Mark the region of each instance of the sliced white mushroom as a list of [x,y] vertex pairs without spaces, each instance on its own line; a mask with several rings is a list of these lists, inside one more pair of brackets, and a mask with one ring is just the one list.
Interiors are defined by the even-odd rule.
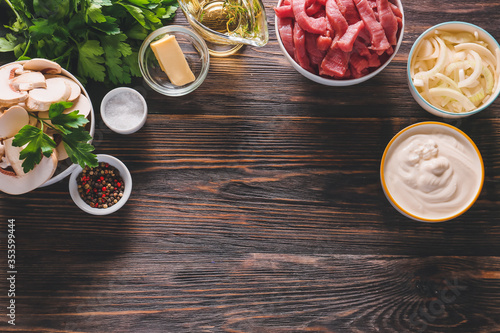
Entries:
[[15,70],[15,74],[18,75],[23,75],[21,74],[32,72],[29,70],[25,70],[21,65],[21,67]]
[[70,96],[69,96],[67,100],[72,102],[79,98],[79,97],[81,93],[81,89],[78,83],[66,76],[62,75],[55,75],[49,74],[51,75],[45,75],[46,78],[60,78],[66,81],[66,83],[70,86],[71,90]]
[[12,64],[0,68],[0,106],[8,107],[20,102],[22,102],[27,99],[28,95],[25,91],[21,91],[13,90],[10,85],[11,79],[14,78],[16,69],[20,68],[22,66],[18,64]]
[[4,156],[5,152],[5,147],[2,141],[0,141],[0,158]]
[[57,154],[58,156],[58,160],[60,161],[65,159],[69,157],[64,147],[64,144],[62,140],[56,147]]
[[37,119],[38,118],[32,117],[30,115],[29,120],[29,125],[36,127],[38,126],[39,122]]
[[24,148],[25,147],[21,147],[13,146],[12,143],[14,139],[15,138],[10,138],[6,140],[5,139],[4,145],[5,143],[5,156],[8,160],[10,163],[10,165],[18,177],[19,176],[23,176],[26,174],[24,173],[22,165],[23,161],[19,159],[20,153]]
[[6,168],[10,167],[10,163],[6,157],[4,156],[3,155],[0,159],[0,171],[2,171],[2,169],[6,169]]
[[11,89],[19,91],[26,91],[31,90],[37,88],[46,88],[46,82],[45,77],[42,73],[38,72],[27,72],[29,73],[24,73],[12,79],[11,84]]
[[80,94],[79,98],[74,102],[73,106],[65,110],[63,113],[67,114],[72,112],[78,109],[78,113],[86,117],[90,114],[91,108],[91,103],[88,98],[84,95]]
[[[17,173],[0,168],[0,191],[14,195],[20,195],[31,191],[44,183],[51,178],[55,171],[58,163],[57,156],[57,152],[54,151],[50,157],[43,156],[41,162],[34,167],[34,169],[22,175],[18,175]],[[6,150],[9,143],[6,141]]]
[[12,137],[18,133],[20,129],[29,123],[29,116],[26,110],[20,106],[15,105],[17,106],[13,106],[4,112],[0,117],[0,139]]
[[51,74],[58,74],[62,72],[62,70],[61,66],[57,63],[46,59],[39,58],[35,58],[25,62],[23,65],[24,70],[28,70],[37,71],[44,73]]
[[[38,117],[42,119],[44,119],[42,120],[50,125],[52,125],[51,121],[47,118],[49,118],[49,112],[47,111],[42,111],[38,112]],[[41,128],[40,127],[40,124],[38,122],[37,127]]]
[[48,111],[51,104],[67,100],[71,92],[71,89],[67,83],[63,79],[59,78],[51,78],[46,80],[46,88],[42,88],[34,89],[29,91],[28,99],[26,103],[28,109],[35,111]]

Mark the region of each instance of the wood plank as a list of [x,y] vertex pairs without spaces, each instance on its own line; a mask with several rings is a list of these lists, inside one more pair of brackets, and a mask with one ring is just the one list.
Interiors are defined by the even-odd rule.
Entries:
[[[207,80],[191,95],[174,98],[155,93],[138,78],[131,85],[146,97],[149,108],[148,122],[140,132],[127,136],[115,134],[105,127],[99,115],[100,100],[111,87],[93,83],[87,85],[96,113],[95,152],[115,155],[131,169],[134,183],[132,197],[125,207],[109,217],[90,216],[78,210],[69,197],[67,180],[22,196],[10,196],[0,193],[0,221],[16,218],[16,294],[17,326],[0,321],[1,332],[276,332],[500,332],[500,185],[500,126],[498,101],[478,115],[460,120],[445,120],[428,114],[413,100],[406,84],[406,61],[413,42],[427,28],[443,21],[460,20],[480,25],[495,37],[500,37],[500,2],[428,1],[406,2],[404,41],[393,62],[376,77],[360,85],[348,87],[328,87],[311,82],[295,71],[280,52],[274,29],[273,1],[265,1],[270,33],[270,43],[264,48],[246,47],[230,58],[212,58]],[[400,130],[414,122],[441,121],[457,126],[472,138],[483,155],[486,181],[477,202],[467,213],[452,221],[437,224],[416,222],[403,217],[387,201],[380,186],[379,165],[386,144]],[[0,304],[8,305],[6,222],[0,224]],[[174,23],[188,25],[179,9]],[[0,54],[0,64],[13,60],[10,54]]]
[[[500,301],[496,292],[500,286],[500,259],[489,257],[431,257],[362,255],[301,255],[290,253],[264,253],[250,251],[235,256],[225,253],[185,254],[165,253],[161,257],[155,252],[144,251],[131,256],[124,253],[94,261],[78,257],[64,269],[53,269],[55,259],[64,258],[67,254],[35,254],[30,265],[35,271],[23,276],[19,284],[30,297],[20,297],[19,313],[30,313],[29,317],[19,316],[33,327],[43,327],[49,321],[53,329],[67,332],[82,331],[100,332],[103,326],[118,332],[132,331],[163,332],[295,332],[300,331],[323,332],[354,332],[381,331],[387,332],[418,331],[435,332],[486,331],[500,326]],[[58,290],[48,298],[44,290],[54,287]]]

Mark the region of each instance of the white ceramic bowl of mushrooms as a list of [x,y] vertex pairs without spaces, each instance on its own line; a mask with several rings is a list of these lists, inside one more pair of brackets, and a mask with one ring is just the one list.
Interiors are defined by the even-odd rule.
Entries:
[[21,128],[27,125],[39,126],[37,119],[28,114],[35,113],[41,118],[48,118],[48,109],[52,103],[64,101],[73,102],[73,106],[63,112],[67,113],[77,110],[90,120],[87,129],[92,137],[95,129],[93,107],[87,92],[83,86],[73,75],[56,63],[45,59],[37,58],[31,60],[8,63],[0,67],[0,191],[10,194],[17,195],[29,192],[39,187],[48,185],[58,182],[70,174],[76,166],[70,161],[62,143],[54,132],[45,125],[44,129],[49,136],[53,136],[58,145],[50,157],[43,157],[41,162],[31,171],[24,173],[19,157],[19,153],[24,147],[14,147],[11,142]]

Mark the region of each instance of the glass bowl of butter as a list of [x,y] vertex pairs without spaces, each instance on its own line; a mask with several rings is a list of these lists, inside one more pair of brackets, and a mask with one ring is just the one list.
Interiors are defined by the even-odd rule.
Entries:
[[151,88],[160,93],[167,96],[182,96],[190,93],[199,87],[205,79],[209,68],[209,52],[205,41],[190,29],[176,25],[170,25],[158,29],[154,31],[144,40],[139,51],[139,64],[140,70],[144,79]]

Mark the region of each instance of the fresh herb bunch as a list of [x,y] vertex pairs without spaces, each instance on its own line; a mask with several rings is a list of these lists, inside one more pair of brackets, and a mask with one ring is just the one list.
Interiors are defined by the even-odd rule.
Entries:
[[48,118],[41,118],[29,112],[29,115],[39,120],[41,125],[40,128],[29,125],[25,125],[15,136],[12,145],[19,147],[26,146],[20,153],[20,159],[24,160],[22,164],[23,170],[26,173],[33,169],[42,160],[42,155],[50,157],[57,145],[55,141],[48,135],[44,131],[44,127],[47,126],[54,130],[61,136],[64,147],[69,157],[72,162],[78,164],[83,168],[87,165],[94,168],[98,164],[96,156],[92,152],[95,148],[87,142],[92,138],[84,127],[89,121],[76,110],[66,114],[64,110],[72,106],[72,102],[61,102],[50,105]]
[[0,11],[7,4],[10,9],[9,13],[10,23],[4,27],[11,30],[0,38],[0,52],[13,52],[19,61],[36,57],[54,60],[74,74],[84,83],[89,79],[101,82],[109,81],[114,84],[129,84],[132,76],[140,76],[138,61],[138,50],[142,42],[150,32],[164,25],[166,21],[173,18],[178,7],[177,0],[5,0],[0,0]]

